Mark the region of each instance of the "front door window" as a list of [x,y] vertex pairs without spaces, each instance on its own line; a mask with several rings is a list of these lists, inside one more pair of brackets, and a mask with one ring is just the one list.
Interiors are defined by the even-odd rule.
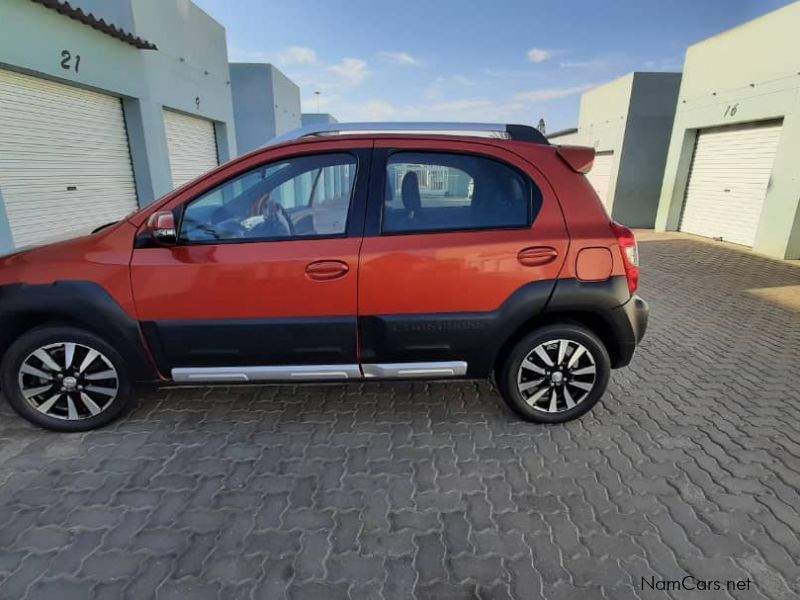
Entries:
[[237,241],[262,241],[330,237],[337,237],[345,234],[356,169],[355,157],[341,153],[294,158],[258,168],[223,184],[193,201],[186,207],[181,224],[180,239],[182,243],[215,243]]

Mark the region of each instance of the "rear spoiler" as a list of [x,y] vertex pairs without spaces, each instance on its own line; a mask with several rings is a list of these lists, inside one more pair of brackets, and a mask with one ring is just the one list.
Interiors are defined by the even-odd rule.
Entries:
[[591,170],[595,156],[595,149],[590,147],[580,146],[573,146],[565,145],[563,146],[556,146],[556,150],[561,159],[574,171],[579,173],[586,174]]

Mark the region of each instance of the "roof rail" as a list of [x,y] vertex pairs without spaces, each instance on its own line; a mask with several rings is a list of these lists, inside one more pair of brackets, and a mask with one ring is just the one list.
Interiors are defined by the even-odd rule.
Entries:
[[295,129],[270,140],[267,146],[311,136],[328,135],[333,135],[341,133],[364,133],[383,132],[404,133],[427,132],[438,134],[446,132],[456,134],[468,135],[472,133],[488,133],[500,138],[543,144],[550,144],[545,136],[537,129],[531,126],[514,124],[466,123],[454,122],[362,122],[360,123],[325,123],[311,124]]

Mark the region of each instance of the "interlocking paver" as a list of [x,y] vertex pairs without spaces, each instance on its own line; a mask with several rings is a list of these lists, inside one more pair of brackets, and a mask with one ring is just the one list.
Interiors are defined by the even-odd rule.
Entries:
[[[605,400],[580,421],[549,427],[521,423],[506,409],[488,384],[468,382],[170,389],[143,392],[133,412],[102,431],[57,436],[27,425],[3,404],[0,416],[0,598],[321,598],[325,600],[369,598],[594,598],[612,600],[663,598],[797,598],[800,588],[800,303],[778,303],[764,288],[793,289],[800,299],[800,267],[681,235],[645,234],[641,245],[643,294],[652,306],[650,329],[630,368],[614,372]],[[717,594],[642,590],[640,578],[679,579],[685,576],[752,579],[750,591]]]

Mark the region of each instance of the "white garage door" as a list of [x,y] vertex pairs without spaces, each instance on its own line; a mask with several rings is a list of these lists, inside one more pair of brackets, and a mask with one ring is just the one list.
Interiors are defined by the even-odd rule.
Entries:
[[781,123],[772,123],[767,125],[753,126],[741,126],[701,130],[698,135],[688,181],[680,227],[683,231],[752,247],[767,190],[781,130]]
[[89,230],[98,225],[119,219],[138,208],[126,131],[121,103],[118,98],[0,69],[0,188],[10,223],[14,245],[18,247]]
[[595,156],[592,168],[587,175],[588,180],[595,190],[601,200],[607,208],[609,204],[608,195],[612,169],[613,159],[613,152],[598,152]]
[[165,109],[164,116],[166,133],[173,186],[177,188],[216,167],[218,163],[216,140],[213,123],[205,119],[189,116]]

